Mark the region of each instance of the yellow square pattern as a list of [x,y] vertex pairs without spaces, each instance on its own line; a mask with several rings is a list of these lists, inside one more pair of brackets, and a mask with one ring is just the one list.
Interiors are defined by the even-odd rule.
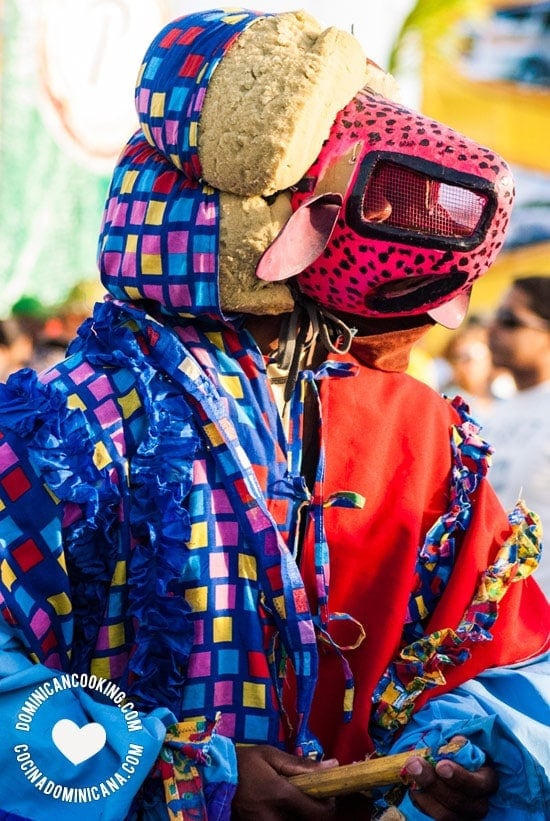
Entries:
[[217,446],[221,444],[223,440],[218,431],[216,426],[212,422],[204,426],[204,430],[208,438],[213,445]]
[[286,618],[286,612],[285,601],[283,596],[278,596],[273,598],[274,605],[278,613],[281,618]]
[[126,582],[126,561],[118,561],[115,567],[112,579],[112,586],[123,586]]
[[124,175],[121,186],[121,194],[128,194],[132,192],[135,183],[138,175],[138,170],[127,170]]
[[242,382],[238,376],[220,375],[219,379],[222,385],[234,398],[239,399],[243,399]]
[[265,685],[258,683],[244,681],[243,686],[243,705],[246,707],[253,707],[262,709],[265,708],[266,702],[266,698]]
[[72,394],[67,397],[67,405],[69,409],[78,409],[85,410],[85,405],[81,398],[76,394]]
[[425,604],[424,600],[422,596],[415,597],[415,602],[418,609],[419,615],[422,619],[428,615],[428,611]]
[[185,595],[186,600],[194,612],[202,612],[206,611],[208,602],[208,588],[205,586],[195,588],[186,590]]
[[111,677],[110,663],[108,658],[97,658],[92,660],[90,666],[90,674],[98,676],[96,677],[103,678],[109,680]]
[[224,347],[222,334],[219,332],[210,332],[205,334],[210,341],[220,350],[223,351]]
[[48,601],[52,606],[57,614],[63,616],[67,615],[72,612],[72,608],[70,600],[66,593],[63,592],[47,598]]
[[124,624],[120,623],[118,624],[108,626],[109,646],[111,648],[118,647],[124,644],[125,638]]
[[179,155],[175,154],[170,154],[170,160],[173,165],[177,168],[181,170],[182,166],[182,163],[180,158]]
[[230,641],[232,640],[232,624],[233,620],[232,617],[225,616],[213,618],[213,639],[215,643]]
[[206,548],[208,541],[208,531],[207,522],[203,521],[192,524],[191,529],[191,533],[188,545],[190,549]]
[[252,556],[240,553],[238,554],[238,574],[240,578],[252,580],[257,580],[257,568],[256,559]]
[[137,243],[138,239],[137,234],[129,234],[126,238],[125,244],[125,248],[126,252],[135,253],[137,249]]
[[104,443],[102,442],[97,442],[94,448],[94,453],[93,460],[95,465],[99,470],[110,464],[112,460],[108,451]]
[[13,582],[15,581],[16,577],[12,569],[6,560],[3,560],[0,566],[0,575],[2,582],[10,592]]
[[161,225],[163,220],[164,214],[166,207],[166,202],[151,200],[147,208],[145,219],[145,223],[148,225]]
[[141,402],[137,390],[133,389],[130,392],[123,396],[118,397],[117,401],[122,411],[123,418],[128,419],[137,410],[141,407]]
[[156,92],[151,95],[150,114],[153,117],[162,117],[164,114],[166,94],[163,92]]
[[162,260],[161,255],[155,254],[142,254],[141,261],[142,273],[152,276],[162,275]]
[[127,286],[127,284],[124,288],[124,290],[127,296],[131,299],[139,299],[140,297],[140,292],[138,288],[131,286]]
[[[196,147],[198,144],[198,122],[192,121],[189,128],[189,145],[192,147]],[[197,82],[201,82],[198,79]]]

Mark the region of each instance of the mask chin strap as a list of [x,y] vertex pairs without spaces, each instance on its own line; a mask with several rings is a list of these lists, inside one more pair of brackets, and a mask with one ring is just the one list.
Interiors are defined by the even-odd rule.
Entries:
[[295,305],[293,311],[285,317],[280,330],[278,349],[273,360],[280,369],[288,373],[284,393],[285,402],[289,401],[297,381],[299,370],[306,368],[310,368],[319,345],[330,353],[343,354],[348,352],[357,329],[348,327],[342,320],[296,290],[295,295]]

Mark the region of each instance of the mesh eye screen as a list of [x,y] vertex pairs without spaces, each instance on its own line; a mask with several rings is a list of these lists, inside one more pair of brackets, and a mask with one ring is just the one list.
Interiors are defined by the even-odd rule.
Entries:
[[434,179],[423,173],[396,163],[382,161],[377,163],[368,179],[362,202],[362,219],[366,222],[438,239],[470,238],[475,235],[488,204],[488,195],[460,185]]

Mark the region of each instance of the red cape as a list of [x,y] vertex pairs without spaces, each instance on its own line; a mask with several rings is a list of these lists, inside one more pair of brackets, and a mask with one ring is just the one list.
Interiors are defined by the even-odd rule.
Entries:
[[[311,726],[323,744],[327,756],[336,756],[342,764],[363,758],[373,747],[368,730],[373,690],[388,665],[398,653],[414,575],[418,550],[430,525],[447,509],[451,466],[450,427],[459,423],[458,413],[438,393],[403,372],[362,367],[355,378],[323,380],[321,389],[326,455],[325,499],[335,492],[345,490],[357,492],[367,499],[362,510],[326,509],[325,519],[330,555],[330,612],[347,613],[363,625],[367,636],[358,648],[344,652],[356,678],[353,720],[343,723],[344,679],[341,662],[333,650],[321,651],[320,676],[315,696]],[[424,692],[415,707],[487,669],[533,657],[548,647],[549,604],[532,577],[511,585],[499,605],[499,615],[491,631],[494,639],[476,644],[467,663],[445,669],[446,684]],[[456,629],[473,597],[482,574],[510,532],[507,516],[486,479],[474,494],[472,519],[468,530],[459,536],[455,565],[448,586],[426,626],[426,633],[446,627]],[[313,607],[316,600],[313,549],[310,538],[304,546],[301,566]],[[331,632],[341,646],[354,644],[359,631],[350,621],[334,622]],[[392,357],[388,367],[401,368],[406,360]],[[359,361],[349,355],[337,357],[340,361]]]

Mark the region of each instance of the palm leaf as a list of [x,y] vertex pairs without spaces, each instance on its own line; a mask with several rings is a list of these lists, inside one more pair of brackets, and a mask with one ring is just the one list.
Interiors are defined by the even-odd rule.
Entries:
[[418,60],[424,54],[444,49],[450,61],[459,50],[459,38],[456,25],[459,21],[467,18],[474,19],[486,16],[490,0],[417,0],[404,20],[392,47],[388,61],[388,69],[393,75],[408,68],[404,65],[407,56],[410,56],[410,44],[414,46]]

